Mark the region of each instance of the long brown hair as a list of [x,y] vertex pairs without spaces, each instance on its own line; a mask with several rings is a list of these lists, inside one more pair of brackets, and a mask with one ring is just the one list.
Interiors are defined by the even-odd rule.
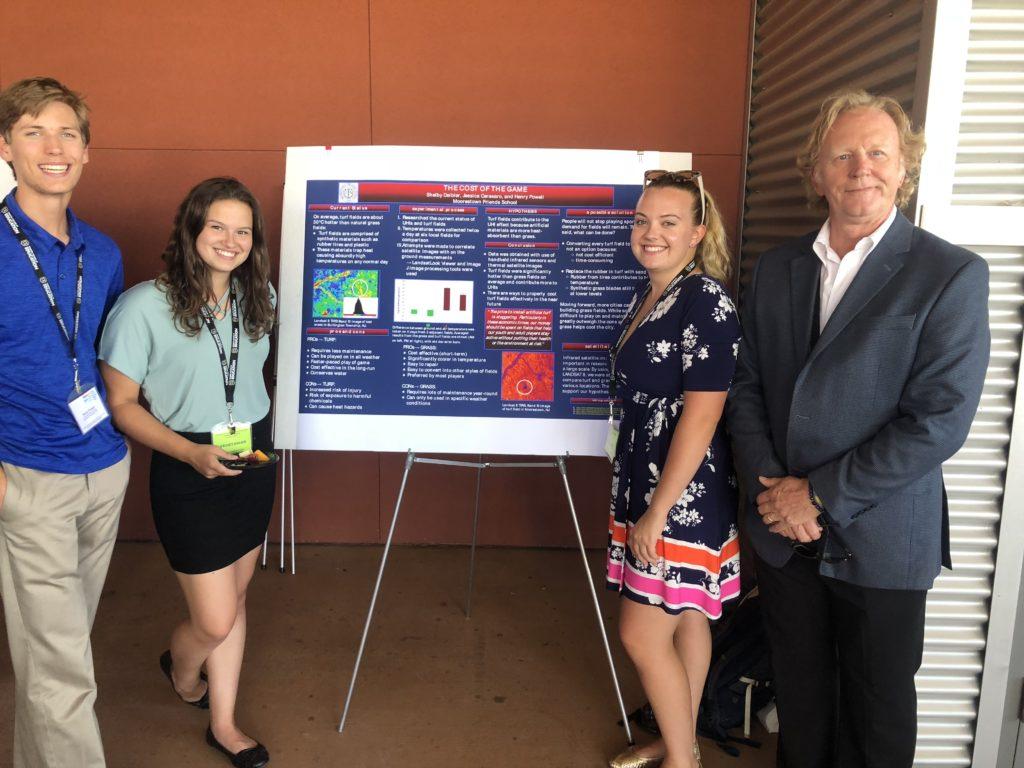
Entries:
[[245,185],[232,177],[215,177],[201,182],[193,188],[179,206],[168,243],[162,255],[167,270],[156,279],[167,295],[176,327],[189,336],[197,336],[202,326],[200,310],[207,303],[210,284],[209,269],[196,250],[196,241],[205,226],[210,205],[221,200],[235,200],[248,205],[252,212],[253,223],[251,252],[247,260],[232,272],[231,279],[241,286],[241,306],[246,332],[254,342],[271,331],[274,321],[274,309],[271,302],[269,283],[270,263],[263,218],[258,201]]
[[[733,269],[732,258],[720,211],[710,193],[705,188],[703,192],[705,205],[705,235],[696,247],[695,256],[698,267],[706,274],[727,284]],[[691,193],[691,220],[694,225],[700,224],[701,218],[701,190],[696,181],[688,179],[684,180],[674,174],[668,173],[648,181],[645,189],[668,187],[679,189]]]

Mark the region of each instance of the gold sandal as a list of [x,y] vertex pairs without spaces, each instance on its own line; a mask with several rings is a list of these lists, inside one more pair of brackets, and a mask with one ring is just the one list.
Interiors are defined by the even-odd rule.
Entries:
[[661,765],[664,759],[663,757],[647,757],[636,755],[636,747],[631,747],[610,760],[609,763],[609,768],[656,768]]

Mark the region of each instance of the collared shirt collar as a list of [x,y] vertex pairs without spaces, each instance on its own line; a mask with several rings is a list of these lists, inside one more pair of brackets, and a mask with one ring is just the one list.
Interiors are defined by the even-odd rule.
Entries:
[[[859,253],[863,259],[875,248],[885,235],[895,219],[897,214],[897,209],[894,205],[886,219],[876,230],[858,241],[851,252]],[[814,251],[823,264],[827,266],[828,261],[839,262],[841,257],[830,247],[830,218],[822,226],[812,246]]]
[[[60,240],[40,226],[20,208],[15,197],[16,188],[7,195],[5,200],[12,214],[31,240],[49,247],[54,246],[62,250],[66,248],[76,253],[84,244],[81,232],[77,218],[69,207],[66,212],[68,224],[69,241],[66,245]],[[7,227],[6,222],[2,226]]]

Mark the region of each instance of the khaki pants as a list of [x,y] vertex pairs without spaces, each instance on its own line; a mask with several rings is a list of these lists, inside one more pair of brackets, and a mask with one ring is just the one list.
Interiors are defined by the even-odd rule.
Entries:
[[90,640],[90,633],[116,537],[119,514],[128,481],[130,457],[102,471],[81,476],[42,472],[2,463],[8,486],[0,508],[0,577],[6,626],[15,676],[14,768],[102,768],[106,763],[94,707],[96,692]]

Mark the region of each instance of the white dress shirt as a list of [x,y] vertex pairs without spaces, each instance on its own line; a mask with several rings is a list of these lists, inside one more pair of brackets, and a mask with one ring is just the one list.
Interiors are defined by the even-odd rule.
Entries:
[[882,239],[896,217],[897,210],[894,205],[887,218],[875,231],[859,240],[851,251],[840,257],[830,245],[830,221],[826,219],[813,244],[813,249],[822,262],[820,284],[820,322],[819,329],[823,329],[870,253]]

